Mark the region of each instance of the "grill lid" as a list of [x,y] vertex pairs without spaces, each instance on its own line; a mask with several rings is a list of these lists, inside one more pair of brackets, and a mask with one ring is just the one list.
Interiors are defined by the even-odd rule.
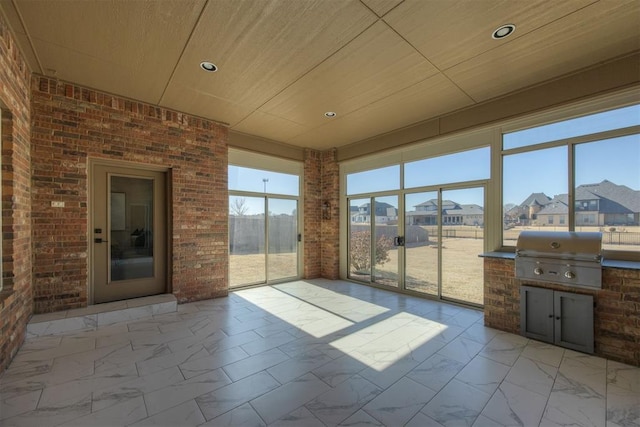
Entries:
[[598,232],[558,232],[552,231],[522,231],[517,239],[516,252],[517,257],[538,257],[562,259],[569,259],[599,262],[601,261],[602,233]]

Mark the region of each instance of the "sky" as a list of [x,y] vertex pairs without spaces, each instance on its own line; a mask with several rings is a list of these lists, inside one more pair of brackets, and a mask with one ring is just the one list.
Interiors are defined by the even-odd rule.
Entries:
[[[503,157],[503,204],[520,204],[532,193],[542,192],[551,197],[568,192],[568,146],[551,148],[509,155]],[[640,190],[640,134],[575,145],[575,185],[598,183],[606,179],[618,185],[625,185],[635,190]],[[423,187],[487,179],[490,177],[490,149],[486,147],[463,152],[405,163],[405,188]],[[506,134],[503,139],[504,149],[510,149],[619,128],[640,125],[640,104],[620,109]],[[299,191],[298,176],[234,166],[229,166],[229,189],[274,194],[297,195]],[[347,175],[347,194],[365,194],[398,189],[400,185],[400,168],[398,164],[378,169]],[[476,188],[444,192],[443,198],[464,204],[477,204],[484,207],[484,195],[482,190]],[[413,206],[438,196],[434,191],[429,193],[407,194],[406,208],[413,211]],[[250,214],[264,213],[264,197],[244,197]],[[271,200],[269,210],[273,212],[291,214],[291,201],[287,203]],[[376,199],[397,206],[397,196]],[[364,199],[357,199],[352,204],[369,201]]]
[[[259,193],[277,194],[295,196],[299,194],[299,178],[295,175],[273,172],[230,165],[228,169],[229,177],[229,189]],[[236,197],[232,196],[230,199],[230,209],[232,208],[237,198],[244,199],[244,205],[248,208],[246,215],[264,214],[265,208],[264,201],[264,197],[246,197],[248,196]],[[277,196],[270,197],[268,209],[272,214],[278,214],[285,213],[291,215],[296,206],[296,202],[288,199],[278,199]]]

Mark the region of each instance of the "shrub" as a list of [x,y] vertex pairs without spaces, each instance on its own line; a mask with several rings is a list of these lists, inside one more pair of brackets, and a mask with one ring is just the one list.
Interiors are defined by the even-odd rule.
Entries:
[[[370,242],[371,244],[371,234],[369,230],[365,231],[351,232],[350,249],[350,264],[355,271],[369,271],[371,267]],[[382,265],[390,260],[389,251],[394,243],[390,237],[381,236],[376,240],[375,255],[375,259],[376,265]]]

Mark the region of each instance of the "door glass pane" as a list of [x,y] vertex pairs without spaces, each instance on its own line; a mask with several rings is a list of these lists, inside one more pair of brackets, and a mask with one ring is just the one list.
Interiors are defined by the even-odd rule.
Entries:
[[438,291],[438,228],[437,224],[439,211],[436,191],[422,193],[406,194],[405,200],[405,288],[414,291],[437,295]]
[[442,192],[442,292],[442,297],[458,300],[475,304],[483,304],[483,260],[478,256],[483,252],[484,230],[484,188],[472,188],[470,189],[450,190]]
[[271,281],[298,276],[297,236],[298,232],[297,221],[297,200],[291,200],[268,198],[269,221],[268,228],[269,243],[268,264],[268,280]]
[[349,277],[355,280],[370,282],[371,266],[371,226],[369,209],[370,205],[370,199],[349,199],[349,213],[350,217],[349,224]]
[[371,218],[374,218],[375,245],[372,247],[375,263],[373,281],[379,284],[398,287],[398,249],[394,244],[395,237],[399,236],[398,229],[398,196],[387,196],[374,198],[373,208]]
[[154,272],[153,243],[154,230],[153,209],[153,179],[118,176],[110,176],[110,201],[109,205],[110,227],[110,277],[111,281],[127,280],[153,277]]
[[229,269],[230,287],[266,282],[265,265],[265,199],[260,197],[229,196],[229,241],[230,265]]

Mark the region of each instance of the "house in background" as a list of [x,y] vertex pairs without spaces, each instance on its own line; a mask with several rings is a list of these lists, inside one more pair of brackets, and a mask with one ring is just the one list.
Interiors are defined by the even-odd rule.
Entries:
[[[598,183],[581,185],[576,188],[575,197],[576,226],[635,226],[640,225],[640,191],[631,189],[623,185],[618,185],[607,180]],[[560,194],[551,199],[543,193],[532,193],[522,204],[511,209],[505,215],[505,220],[518,221],[526,225],[543,225],[566,226],[567,220],[569,199],[567,194]]]
[[524,225],[528,225],[537,218],[537,213],[552,200],[545,193],[533,193],[520,204],[508,210],[505,214],[505,224],[514,223]]
[[[443,200],[441,211],[443,225],[459,225],[484,226],[484,209],[480,206],[476,204],[462,204],[449,200]],[[414,211],[407,212],[408,221],[409,225],[437,225],[438,211],[438,203],[437,199],[432,199],[416,205]]]
[[[375,202],[375,211],[374,216],[376,224],[395,223],[397,220],[398,212],[396,207],[384,202]],[[359,206],[357,212],[351,212],[351,223],[371,223],[371,203],[366,203]]]

